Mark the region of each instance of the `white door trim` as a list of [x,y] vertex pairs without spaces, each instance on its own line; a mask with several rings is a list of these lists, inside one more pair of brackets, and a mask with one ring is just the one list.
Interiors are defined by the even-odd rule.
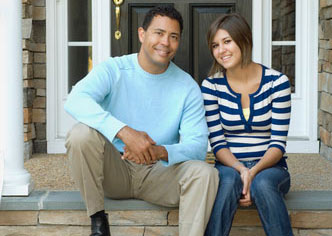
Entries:
[[[318,67],[317,63],[318,59],[318,2],[309,0],[296,0],[296,38],[302,40],[297,40],[296,44],[297,48],[296,53],[296,93],[292,94],[292,115],[289,136],[286,151],[289,153],[319,153],[319,142],[317,138],[317,120],[318,108],[317,87]],[[272,0],[253,0],[253,42],[254,46],[253,55],[253,60],[271,67],[272,37]],[[301,125],[298,125],[299,119],[302,121]],[[301,77],[301,82],[297,80]],[[296,132],[293,131],[296,126]]]
[[[60,132],[61,123],[64,119],[60,116],[64,113],[62,104],[66,98],[67,85],[63,82],[67,76],[67,27],[66,2],[69,0],[46,0],[46,37],[47,71],[47,153],[64,153],[65,151],[64,143],[65,135]],[[96,65],[110,56],[110,21],[104,19],[110,19],[110,0],[99,0],[97,1],[92,1],[92,18],[93,30],[92,34],[93,60],[93,65]],[[69,120],[68,122],[74,123],[74,120]]]
[[56,112],[57,90],[57,82],[56,78],[58,78],[57,56],[56,37],[56,33],[57,19],[56,15],[57,13],[56,9],[58,1],[50,0],[46,0],[46,46],[47,68],[47,77],[46,82],[47,90],[46,88],[47,96],[46,94],[47,104],[47,126],[46,124],[47,132],[47,152],[50,153],[50,146],[53,146],[53,143],[56,143],[56,129],[57,121],[56,117],[57,111]]

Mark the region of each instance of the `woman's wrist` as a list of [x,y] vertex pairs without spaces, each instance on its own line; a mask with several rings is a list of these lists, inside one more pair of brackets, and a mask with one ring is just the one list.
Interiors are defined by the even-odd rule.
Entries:
[[253,168],[249,169],[250,174],[252,177],[256,177],[254,176],[258,173],[257,172],[255,167],[251,167]]
[[237,161],[236,162],[235,161],[231,167],[237,170],[243,166],[243,164],[241,162]]
[[248,171],[249,169],[243,165],[244,164],[239,161],[238,161],[234,163],[231,167],[235,169],[236,170],[241,174],[245,171]]
[[240,170],[239,172],[241,175],[247,171],[250,171],[247,167],[243,166]]

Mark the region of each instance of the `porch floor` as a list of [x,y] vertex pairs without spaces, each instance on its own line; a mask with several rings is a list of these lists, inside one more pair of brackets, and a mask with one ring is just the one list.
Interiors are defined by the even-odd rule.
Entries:
[[[291,175],[291,191],[309,191],[328,190],[332,190],[332,162],[328,161],[323,157],[318,154],[289,154],[287,161],[289,167],[289,171]],[[32,158],[26,161],[24,165],[31,175],[35,186],[35,190],[78,190],[70,176],[70,174],[67,155],[61,154],[34,154]]]

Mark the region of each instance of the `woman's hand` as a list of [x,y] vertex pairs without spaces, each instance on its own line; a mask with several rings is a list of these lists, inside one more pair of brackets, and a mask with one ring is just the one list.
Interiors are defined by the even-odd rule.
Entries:
[[250,188],[253,177],[249,169],[245,167],[244,167],[240,169],[240,174],[243,185],[242,196],[240,200],[239,201],[240,206],[247,207],[251,205],[252,205],[252,203],[250,193]]

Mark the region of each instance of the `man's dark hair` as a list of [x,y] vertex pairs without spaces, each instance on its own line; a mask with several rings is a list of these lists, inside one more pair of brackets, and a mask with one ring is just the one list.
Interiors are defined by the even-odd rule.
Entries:
[[149,10],[145,16],[142,26],[145,31],[147,30],[151,23],[152,19],[156,16],[160,15],[161,16],[166,16],[172,19],[177,20],[180,26],[180,33],[182,33],[183,27],[183,20],[181,14],[171,5],[159,5]]

